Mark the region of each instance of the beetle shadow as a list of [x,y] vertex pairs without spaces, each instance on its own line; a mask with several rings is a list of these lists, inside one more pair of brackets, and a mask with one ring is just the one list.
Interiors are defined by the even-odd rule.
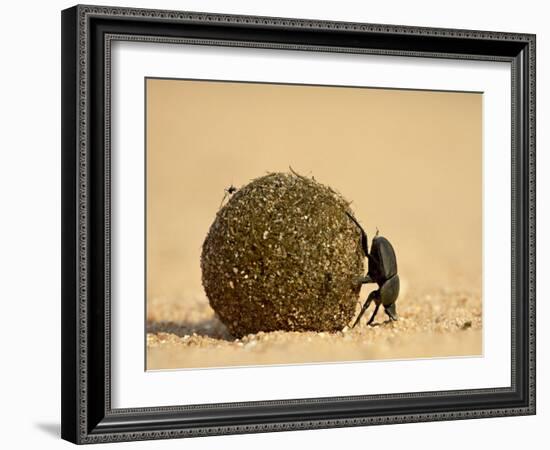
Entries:
[[147,321],[147,333],[169,333],[181,337],[190,336],[194,334],[198,336],[221,340],[230,341],[234,340],[234,338],[220,320],[214,316],[214,317],[196,322],[190,321]]
[[375,321],[370,325],[368,326],[373,327],[380,327],[388,325],[394,323],[394,321],[390,319],[387,319],[383,321]]

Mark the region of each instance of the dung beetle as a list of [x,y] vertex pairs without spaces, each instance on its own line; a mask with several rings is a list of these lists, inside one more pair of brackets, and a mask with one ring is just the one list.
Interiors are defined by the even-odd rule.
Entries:
[[371,325],[379,309],[380,305],[383,305],[385,312],[392,321],[396,321],[398,319],[395,306],[399,293],[400,284],[397,272],[397,264],[394,250],[390,242],[385,238],[378,235],[378,231],[373,239],[370,253],[368,247],[368,241],[366,233],[355,217],[346,211],[347,215],[356,225],[359,229],[361,234],[361,245],[366,258],[368,259],[368,270],[367,275],[359,280],[361,284],[370,283],[377,283],[380,288],[371,292],[365,302],[352,328],[356,326],[365,312],[374,300],[376,306],[373,313],[367,324]]

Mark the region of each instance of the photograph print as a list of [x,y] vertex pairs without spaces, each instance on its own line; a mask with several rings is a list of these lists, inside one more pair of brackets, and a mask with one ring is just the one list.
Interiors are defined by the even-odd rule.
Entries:
[[465,92],[189,79],[145,78],[146,171],[146,294],[145,298],[146,370],[376,361],[402,359],[474,357],[483,356],[482,287],[482,92]]

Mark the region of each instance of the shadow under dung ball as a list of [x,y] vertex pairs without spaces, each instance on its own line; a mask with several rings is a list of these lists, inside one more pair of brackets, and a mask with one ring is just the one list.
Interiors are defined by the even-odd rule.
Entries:
[[234,336],[278,330],[301,331],[337,331],[347,325],[354,314],[361,285],[356,280],[363,275],[364,256],[360,246],[358,229],[345,213],[351,211],[348,203],[332,189],[313,180],[296,174],[274,173],[254,180],[237,191],[223,208],[219,210],[203,244],[201,260],[202,282],[212,308]]

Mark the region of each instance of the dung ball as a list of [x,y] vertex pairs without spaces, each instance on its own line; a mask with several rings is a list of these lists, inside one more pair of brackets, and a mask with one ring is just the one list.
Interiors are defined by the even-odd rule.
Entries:
[[309,178],[293,173],[273,173],[254,180],[238,190],[218,212],[203,243],[201,259],[202,283],[212,308],[234,336],[278,330],[299,331],[340,331],[352,319],[361,286],[357,279],[363,275],[363,256],[359,230],[345,213],[352,213],[348,202],[331,188]]

